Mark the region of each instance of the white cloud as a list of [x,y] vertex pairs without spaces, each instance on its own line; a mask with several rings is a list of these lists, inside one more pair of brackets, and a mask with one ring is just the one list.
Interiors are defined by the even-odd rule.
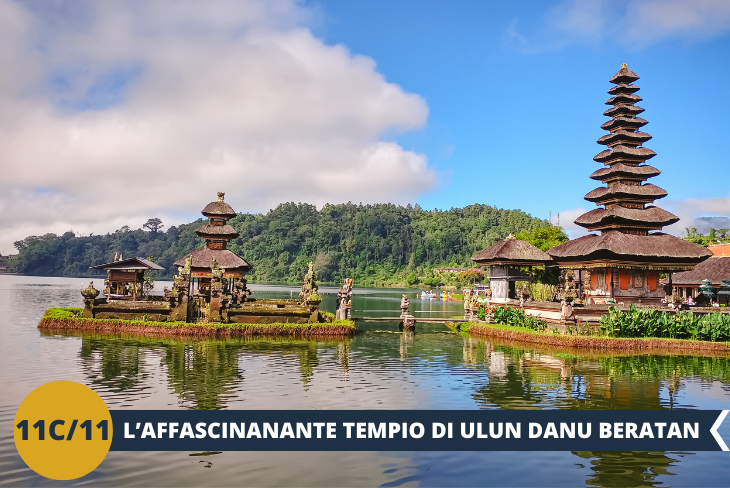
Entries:
[[553,225],[560,225],[571,240],[588,234],[588,231],[584,228],[579,226],[574,223],[575,219],[589,211],[581,207],[562,211],[551,219]]
[[[13,2],[0,1],[0,101],[4,109],[0,112],[0,251],[10,252],[13,241],[28,235],[69,230],[101,233],[158,216],[169,225],[192,217],[222,189],[227,199],[238,211],[264,211],[284,201],[327,202],[409,202],[436,186],[436,178],[424,156],[378,139],[384,131],[410,131],[424,126],[428,112],[424,99],[384,80],[371,58],[351,54],[344,46],[327,46],[303,26],[315,14],[289,1],[251,1],[241,2],[76,2],[69,17],[60,21],[52,3],[33,4],[33,12]],[[85,103],[92,110],[78,110]]]
[[664,206],[670,211],[676,214],[681,220],[677,223],[667,227],[663,230],[678,236],[684,235],[687,227],[693,226],[697,227],[701,232],[705,232],[709,230],[709,223],[697,220],[701,217],[709,216],[714,217],[730,217],[730,194],[724,197],[718,197],[699,199],[701,198],[690,198],[682,201],[678,200],[668,200],[664,202]]
[[642,48],[666,40],[676,39],[694,41],[716,37],[730,31],[730,0],[626,0],[622,1],[600,0],[563,0],[546,13],[544,28],[532,28],[529,35],[518,32],[515,19],[507,27],[504,38],[506,43],[515,49],[526,54],[561,48],[570,43],[595,43],[608,40],[634,48]]

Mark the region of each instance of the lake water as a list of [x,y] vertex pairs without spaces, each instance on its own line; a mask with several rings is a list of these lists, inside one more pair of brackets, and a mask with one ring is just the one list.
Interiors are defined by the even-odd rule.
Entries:
[[[12,437],[14,412],[25,396],[37,386],[55,380],[73,380],[93,388],[112,409],[670,409],[730,409],[730,360],[725,357],[667,356],[583,356],[576,359],[543,347],[464,337],[439,324],[417,325],[416,334],[399,334],[396,323],[360,323],[356,337],[339,340],[237,339],[231,340],[173,340],[91,334],[59,335],[40,333],[35,326],[49,306],[82,306],[79,290],[89,280],[0,275],[0,485],[270,486],[727,486],[730,482],[730,452],[225,452],[216,454],[177,452],[111,452],[96,471],[71,483],[54,482],[33,473],[16,453]],[[386,316],[398,314],[401,290],[354,289],[353,315]],[[462,313],[462,304],[418,299],[411,291],[411,309],[416,317],[447,317]],[[251,285],[257,297],[287,297],[298,294],[297,286]],[[324,308],[333,312],[336,289],[322,288]],[[721,432],[727,441],[730,435],[727,420]]]

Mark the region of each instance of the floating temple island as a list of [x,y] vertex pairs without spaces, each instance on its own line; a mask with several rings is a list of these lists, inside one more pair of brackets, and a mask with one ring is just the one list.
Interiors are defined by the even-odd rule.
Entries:
[[247,262],[228,249],[228,243],[240,235],[227,222],[237,214],[224,200],[224,193],[218,193],[217,200],[208,204],[201,212],[210,221],[196,229],[196,234],[205,240],[205,246],[190,253],[173,263],[179,268],[171,289],[164,288],[164,297],[150,297],[145,288],[145,271],[163,269],[154,263],[140,258],[121,260],[93,267],[93,269],[106,270],[105,290],[101,293],[91,285],[82,290],[84,301],[84,317],[88,319],[119,319],[161,322],[182,322],[203,324],[218,323],[261,324],[284,323],[293,324],[320,323],[325,321],[319,309],[321,298],[317,292],[316,277],[310,262],[299,299],[253,299],[244,275],[252,268]]
[[[661,232],[663,227],[679,221],[678,216],[653,205],[654,201],[667,196],[666,190],[645,181],[661,173],[656,167],[645,163],[657,154],[643,145],[653,137],[640,129],[649,122],[638,116],[645,110],[635,104],[643,99],[636,94],[640,88],[634,84],[640,77],[624,65],[610,80],[615,86],[607,91],[612,96],[605,102],[612,107],[603,114],[612,118],[600,127],[609,132],[596,142],[607,147],[593,158],[604,167],[592,173],[589,177],[604,184],[585,195],[585,199],[599,207],[578,217],[575,222],[593,233],[554,247],[544,253],[529,243],[514,240],[498,243],[478,253],[472,258],[475,262],[492,267],[493,299],[498,302],[517,298],[513,282],[532,278],[520,272],[517,266],[558,265],[561,269],[561,296],[571,301],[575,298],[585,299],[589,303],[604,304],[617,302],[660,305],[672,293],[671,272],[690,270],[713,254],[707,248]],[[658,284],[660,273],[669,273],[670,281],[666,289]]]

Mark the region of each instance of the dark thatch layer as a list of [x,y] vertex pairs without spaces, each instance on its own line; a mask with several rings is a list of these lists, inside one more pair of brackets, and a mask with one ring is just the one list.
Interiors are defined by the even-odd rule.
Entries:
[[652,138],[652,136],[644,132],[631,132],[623,130],[619,130],[615,132],[607,134],[598,139],[597,142],[604,145],[612,145],[625,143],[637,145],[643,144]]
[[661,208],[652,206],[644,209],[637,209],[627,208],[620,206],[614,206],[607,209],[601,208],[595,209],[582,215],[575,220],[575,223],[583,227],[592,227],[599,224],[620,223],[644,223],[658,226],[657,228],[677,222],[679,218],[673,214]]
[[622,145],[617,145],[612,148],[602,151],[593,158],[597,162],[606,162],[622,158],[646,160],[655,156],[656,154],[653,150],[643,147],[633,147]]
[[661,174],[661,171],[654,167],[649,165],[633,166],[621,163],[616,163],[609,167],[600,169],[590,175],[591,179],[604,181],[606,178],[617,176],[638,176],[644,179]]
[[230,238],[232,239],[238,237],[239,235],[233,227],[229,225],[213,225],[208,224],[198,227],[195,231],[196,234],[201,237],[209,236]]
[[146,259],[137,257],[127,259],[90,267],[90,269],[111,270],[163,270],[164,268]]
[[612,130],[616,128],[627,127],[625,128],[637,129],[649,123],[648,121],[642,118],[638,117],[632,118],[620,117],[616,117],[602,124],[600,127],[605,130]]
[[607,110],[602,114],[611,117],[624,115],[631,116],[635,116],[645,111],[646,110],[638,106],[632,105],[618,105]]
[[232,218],[236,216],[236,212],[232,208],[232,207],[223,201],[215,201],[210,203],[202,210],[202,214],[207,217],[212,218],[221,218],[228,219]]
[[559,245],[548,250],[548,254],[555,258],[580,258],[591,259],[592,254],[607,252],[622,258],[627,258],[631,259],[648,257],[657,258],[678,258],[692,260],[702,260],[712,255],[707,248],[667,234],[657,233],[645,236],[626,234],[616,231],[609,231],[600,236],[594,235],[584,236]]
[[651,199],[659,199],[665,197],[668,193],[663,189],[653,184],[635,185],[628,185],[621,183],[617,183],[610,187],[600,187],[586,194],[584,198],[589,201],[596,202],[606,200],[610,197],[618,197],[623,196],[631,198],[632,197],[642,199],[650,198]]
[[491,263],[506,262],[512,261],[517,262],[533,262],[540,264],[551,260],[549,255],[528,242],[517,239],[508,239],[497,243],[475,254],[471,259],[480,264],[487,265]]
[[622,93],[633,93],[639,91],[640,88],[636,85],[621,83],[616,86],[610,88],[607,92],[612,95],[616,95]]
[[622,67],[618,72],[614,74],[610,80],[610,83],[617,84],[632,83],[638,80],[639,76],[634,72],[626,67]]
[[483,324],[471,323],[467,333],[523,342],[549,345],[555,347],[566,347],[584,350],[615,350],[644,352],[660,350],[682,350],[730,352],[730,344],[726,343],[669,339],[619,338],[613,338],[589,336],[582,336],[556,335],[545,333],[531,333]]
[[245,261],[229,250],[225,249],[221,250],[202,248],[194,251],[185,256],[174,263],[175,266],[184,266],[188,257],[192,257],[192,268],[211,268],[213,263],[213,258],[217,259],[220,266],[227,269],[240,269],[245,272],[251,269],[251,266]]
[[621,93],[612,97],[605,102],[606,105],[615,105],[619,103],[637,103],[643,100],[640,96],[634,94],[626,93]]
[[720,284],[723,279],[730,279],[730,257],[714,256],[697,265],[693,270],[684,272],[674,273],[672,277],[672,283],[675,285],[700,285],[704,279],[708,279],[714,284]]

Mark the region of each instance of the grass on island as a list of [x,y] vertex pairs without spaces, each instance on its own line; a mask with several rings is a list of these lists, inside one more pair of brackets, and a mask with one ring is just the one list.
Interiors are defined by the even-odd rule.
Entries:
[[471,334],[494,337],[521,342],[545,344],[553,346],[594,350],[617,350],[632,351],[648,349],[725,351],[730,352],[730,342],[717,342],[672,338],[628,338],[612,337],[605,335],[570,335],[560,334],[555,328],[542,331],[514,325],[498,323],[493,324],[469,322],[464,322],[453,325],[455,330]]
[[302,336],[342,336],[354,334],[356,327],[352,320],[333,320],[334,315],[325,313],[328,321],[323,323],[270,323],[266,324],[159,322],[143,320],[105,319],[87,318],[83,316],[83,308],[49,308],[38,325],[39,329],[72,330],[82,330],[112,332],[152,333],[158,335],[218,336],[229,337],[259,335]]

